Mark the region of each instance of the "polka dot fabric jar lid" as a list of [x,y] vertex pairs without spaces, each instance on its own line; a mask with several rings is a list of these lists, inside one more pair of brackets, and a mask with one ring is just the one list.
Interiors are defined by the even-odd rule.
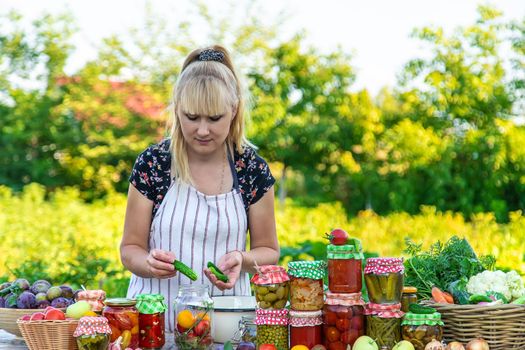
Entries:
[[374,274],[395,273],[404,272],[403,258],[368,258],[366,264],[364,271],[365,274],[369,274],[374,273]]
[[112,334],[107,318],[103,317],[90,317],[86,316],[81,318],[80,319],[76,329],[73,335],[74,337],[78,337],[84,335],[107,334]]
[[256,313],[255,324],[258,325],[289,325],[289,319],[288,317],[289,313],[288,309],[256,309]]

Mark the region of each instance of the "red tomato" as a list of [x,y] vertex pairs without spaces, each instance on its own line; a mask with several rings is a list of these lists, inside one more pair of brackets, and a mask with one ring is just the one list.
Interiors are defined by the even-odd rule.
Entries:
[[337,317],[335,313],[331,312],[326,312],[324,316],[324,324],[329,325],[335,325],[337,320]]
[[340,333],[336,327],[328,327],[325,331],[325,335],[326,339],[330,342],[335,342],[339,340],[340,334]]
[[353,313],[353,315],[363,315],[364,310],[362,306],[354,306],[352,307]]
[[209,333],[210,327],[210,322],[206,320],[202,320],[196,325],[194,329],[195,333],[197,336],[201,336],[206,334]]
[[346,318],[338,318],[336,322],[336,327],[340,332],[344,332],[350,328],[350,320]]
[[343,343],[353,345],[359,335],[358,336],[358,331],[354,329],[350,329],[342,334],[341,339]]
[[179,324],[177,323],[176,327],[178,332],[181,333],[185,333],[183,332],[187,331],[187,329],[183,327]]
[[362,316],[358,317],[356,317],[352,318],[351,323],[351,328],[357,330],[363,329],[364,327],[364,321]]
[[332,230],[328,236],[328,240],[329,239],[331,244],[336,245],[342,245],[346,244],[349,237],[348,233],[345,231],[341,229],[337,228],[337,229]]
[[351,307],[347,309],[349,310],[348,311],[346,315],[346,318],[351,319],[354,315],[354,309],[355,308]]
[[333,342],[329,343],[328,348],[328,350],[345,350],[346,348],[346,346],[340,341],[336,341],[338,342]]
[[277,350],[277,348],[272,344],[263,344],[259,346],[259,350]]

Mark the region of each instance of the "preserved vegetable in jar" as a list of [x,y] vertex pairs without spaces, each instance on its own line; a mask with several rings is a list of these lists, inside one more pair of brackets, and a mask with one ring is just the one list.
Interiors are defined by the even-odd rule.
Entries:
[[339,348],[342,346],[345,350],[348,346],[352,347],[358,337],[365,334],[364,309],[364,302],[361,297],[361,293],[346,294],[342,294],[327,292],[325,304],[323,310],[323,321],[324,344],[327,349]]
[[361,292],[362,286],[362,264],[363,256],[361,242],[354,238],[348,240],[349,244],[341,245],[337,245],[329,244],[327,247],[328,269],[328,282],[330,291],[336,293],[357,293]]
[[322,315],[322,311],[295,311],[291,310],[289,316],[290,314],[290,348],[296,345],[304,345],[311,349],[315,345],[322,343],[322,326],[323,320]]
[[288,273],[290,277],[290,305],[291,309],[299,311],[314,311],[322,309],[324,302],[324,294],[323,279],[325,275],[326,267],[326,263],[323,261],[296,261],[288,263]]
[[123,348],[129,347],[134,348],[138,347],[139,339],[139,314],[135,306],[137,300],[124,298],[105,299],[105,306],[102,313],[108,320],[109,325],[111,329],[111,337],[110,341],[113,342],[121,336],[123,340],[121,344]]
[[401,296],[403,288],[404,274],[403,258],[369,258],[365,267],[364,276],[370,302],[377,304],[397,304],[401,302]]
[[263,265],[258,268],[258,272],[253,276],[251,280],[256,298],[257,306],[262,309],[281,309],[285,307],[289,297],[290,288],[289,285],[289,277],[284,268],[276,265]]
[[76,342],[79,350],[106,350],[109,344],[111,329],[106,318],[104,317],[81,317],[73,335],[76,339]]
[[401,300],[401,305],[402,305],[401,309],[404,313],[409,312],[409,305],[412,304],[417,304],[417,288],[409,286],[407,286],[403,288]]
[[165,312],[167,309],[163,296],[159,294],[140,294],[136,296],[137,302],[136,306],[139,312],[139,329],[140,333],[139,338],[139,347],[145,350],[161,349],[165,343]]
[[257,333],[256,337],[257,341],[257,350],[263,344],[272,344],[279,350],[288,350],[288,309],[256,309],[256,317],[255,322],[257,326]]
[[401,320],[404,314],[401,310],[401,305],[397,304],[379,305],[381,304],[368,303],[365,308],[366,322],[366,334],[372,338],[375,339],[378,346],[392,349],[395,344],[401,341]]
[[402,323],[402,337],[403,339],[411,342],[416,350],[424,350],[426,345],[433,340],[441,341],[443,337],[443,323],[441,319],[441,314],[437,312],[430,314],[415,314],[410,312],[406,314]]

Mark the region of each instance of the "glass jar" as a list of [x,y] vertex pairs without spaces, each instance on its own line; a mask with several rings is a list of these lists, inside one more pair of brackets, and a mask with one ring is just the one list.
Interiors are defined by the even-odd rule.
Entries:
[[121,346],[125,349],[127,347],[135,348],[138,347],[139,339],[139,320],[138,322],[139,314],[135,306],[137,300],[124,298],[105,299],[105,306],[101,314],[108,319],[108,322],[111,329],[111,342],[113,342],[121,336],[122,340]]
[[168,309],[164,302],[164,296],[159,294],[140,294],[136,296],[137,302],[136,306],[139,312],[139,328],[140,332],[139,339],[139,347],[145,350],[160,350],[165,343],[165,311]]
[[323,322],[324,344],[327,349],[346,349],[348,345],[353,346],[358,337],[365,334],[364,309],[364,302],[361,297],[361,293],[342,294],[327,292],[325,304],[323,310]]
[[288,309],[256,309],[256,317],[255,322],[257,326],[257,333],[256,340],[257,350],[263,344],[272,344],[279,350],[288,350]]
[[361,292],[362,286],[362,261],[363,257],[362,248],[360,241],[354,238],[348,240],[350,244],[340,245],[335,245],[329,244],[327,247],[328,269],[328,278],[329,290],[334,293],[357,293]]
[[371,302],[377,304],[397,304],[401,302],[401,296],[403,288],[404,274],[403,258],[369,258],[367,261],[364,273],[366,286],[368,291],[368,296]]
[[213,345],[212,321],[213,317],[213,301],[209,295],[209,289],[207,285],[179,285],[178,295],[175,301],[175,323],[176,327],[175,334],[175,343],[178,349],[197,349],[199,350],[212,349]]
[[323,261],[295,261],[288,263],[288,273],[290,277],[290,305],[291,309],[299,311],[316,311],[322,309],[324,302],[324,292],[323,279],[325,275],[326,267],[326,263]]
[[79,350],[106,350],[108,347],[110,339],[111,329],[108,323],[108,319],[104,317],[81,317],[73,335],[76,338],[76,342]]
[[264,265],[259,267],[258,272],[252,277],[251,282],[252,282],[258,308],[265,309],[281,309],[285,307],[289,297],[289,277],[284,268],[276,265]]
[[104,290],[81,290],[76,294],[75,299],[77,301],[83,300],[88,302],[91,306],[91,310],[99,314],[101,313],[104,306],[104,301],[106,297],[106,294]]
[[416,314],[408,312],[405,316],[402,323],[402,338],[411,342],[414,346],[415,350],[424,350],[426,345],[433,340],[441,341],[443,337],[443,323],[441,320],[441,315],[438,311],[432,314]]
[[409,312],[409,305],[413,303],[417,304],[417,288],[409,286],[407,286],[403,288],[401,300],[401,310],[406,313]]
[[290,318],[290,348],[296,345],[304,345],[311,349],[315,345],[322,343],[322,327],[323,319],[321,310],[315,311],[292,311],[289,312]]
[[378,346],[382,348],[392,349],[395,344],[401,341],[401,321],[404,314],[401,310],[401,304],[387,304],[383,305],[370,303],[365,307],[366,323],[366,334],[373,339],[375,339]]

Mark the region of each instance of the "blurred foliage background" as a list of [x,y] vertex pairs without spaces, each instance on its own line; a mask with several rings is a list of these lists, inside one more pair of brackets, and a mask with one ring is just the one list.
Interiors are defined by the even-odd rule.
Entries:
[[[498,265],[524,272],[525,142],[525,19],[505,23],[497,9],[480,5],[476,22],[449,33],[440,28],[428,27],[415,29],[412,36],[427,47],[428,55],[408,61],[399,74],[398,83],[373,96],[365,89],[352,88],[356,77],[351,56],[339,49],[325,54],[305,44],[305,34],[299,31],[291,40],[281,38],[277,23],[263,23],[254,10],[246,13],[244,24],[234,27],[224,19],[211,17],[204,6],[199,5],[200,18],[218,30],[209,35],[209,42],[220,42],[231,50],[245,78],[245,89],[250,102],[249,138],[259,147],[259,153],[269,161],[278,185],[277,219],[283,262],[296,258],[323,258],[322,233],[339,226],[362,239],[367,252],[383,255],[402,255],[405,236],[427,245],[455,234],[467,237],[479,254],[494,253],[498,258]],[[3,280],[18,276],[32,280],[46,277],[58,283],[103,287],[115,295],[123,295],[129,275],[119,263],[118,246],[122,231],[128,175],[137,155],[149,145],[165,137],[171,91],[186,53],[198,46],[191,35],[194,22],[181,22],[174,31],[167,21],[150,11],[144,27],[130,29],[129,38],[107,37],[99,46],[98,58],[88,62],[75,73],[67,75],[63,70],[72,51],[71,37],[76,30],[71,15],[45,15],[33,22],[30,28],[24,27],[21,15],[13,12],[0,18],[0,262],[0,275]]]

